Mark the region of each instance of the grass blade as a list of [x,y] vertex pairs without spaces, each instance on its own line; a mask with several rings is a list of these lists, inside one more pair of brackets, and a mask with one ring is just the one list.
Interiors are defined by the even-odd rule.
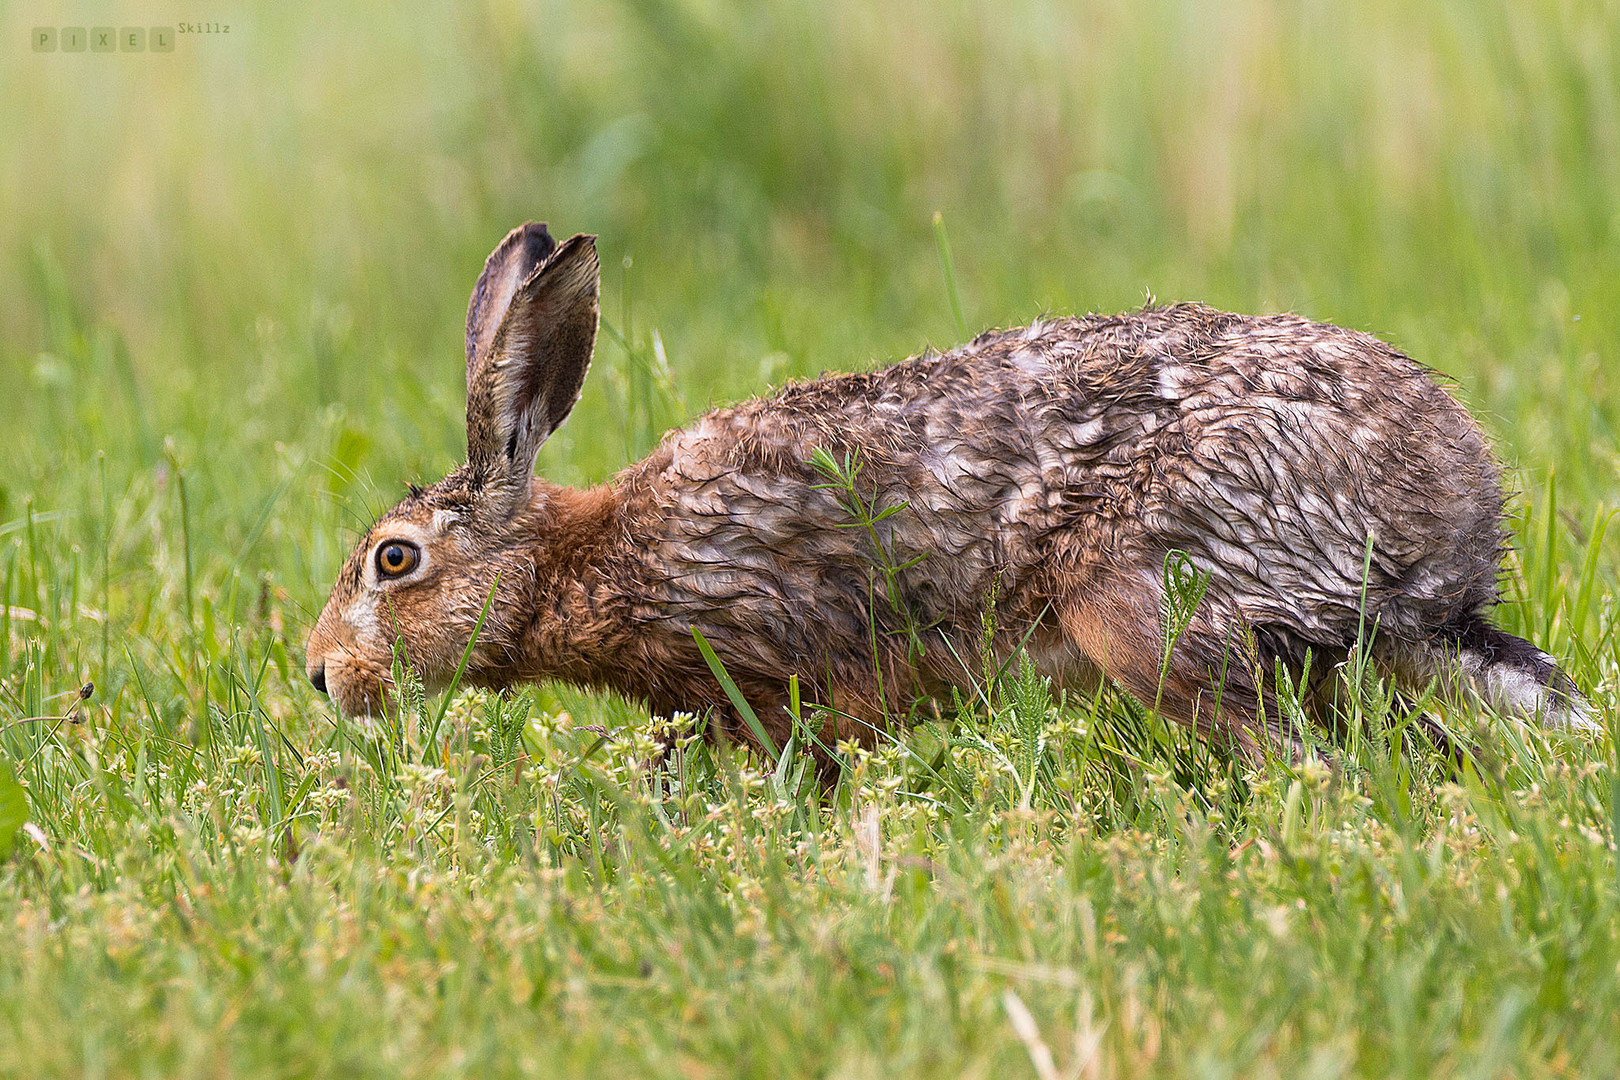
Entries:
[[467,667],[497,590],[501,574],[497,571],[468,644],[465,649],[455,672],[444,693],[427,738],[429,745],[433,742]]
[[933,227],[938,252],[947,289],[952,312],[960,340],[968,340],[969,333],[959,293],[952,254],[943,218],[942,212],[936,211],[933,216]]
[[774,742],[708,642],[697,627],[692,628],[693,637],[707,664],[729,699],[751,731],[767,751],[773,761],[778,760],[779,752]]

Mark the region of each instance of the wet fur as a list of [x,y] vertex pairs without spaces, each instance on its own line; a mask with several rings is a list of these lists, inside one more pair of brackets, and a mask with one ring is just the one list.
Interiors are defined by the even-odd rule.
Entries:
[[[481,281],[469,313],[469,465],[393,508],[358,546],[312,636],[309,650],[344,709],[369,710],[381,704],[388,646],[396,634],[430,679],[453,671],[490,589],[498,588],[468,675],[484,687],[552,677],[640,697],[657,713],[711,711],[737,738],[746,735],[692,640],[700,628],[779,743],[788,732],[787,677],[797,674],[806,700],[827,706],[822,738],[860,737],[971,674],[990,597],[1003,653],[1023,640],[1043,670],[1065,686],[1088,691],[1105,675],[1170,715],[1254,751],[1261,740],[1298,741],[1270,706],[1266,731],[1255,722],[1274,661],[1297,670],[1310,650],[1317,673],[1345,655],[1361,626],[1365,547],[1373,537],[1364,608],[1385,670],[1417,688],[1432,680],[1501,708],[1565,722],[1585,715],[1580,694],[1544,653],[1487,625],[1505,544],[1499,470],[1477,425],[1425,368],[1373,337],[1289,315],[1241,316],[1187,303],[1116,316],[1055,319],[870,372],[826,376],[702,416],[604,486],[581,492],[530,479],[532,414],[555,427],[576,397],[591,345],[577,311],[549,347],[573,350],[523,385],[539,403],[484,441],[508,456],[473,445],[507,400],[479,380],[479,351],[508,331],[473,324],[498,289]],[[879,526],[898,559],[923,558],[900,575],[903,610],[924,630],[924,657],[908,656],[907,617],[888,604],[867,537],[809,461],[817,449],[859,460],[862,495],[906,507]],[[1161,565],[1171,549],[1183,550],[1211,580],[1160,687]],[[377,544],[405,526],[429,532],[429,567],[408,581],[366,584],[366,561]],[[537,260],[556,246],[528,242]],[[1224,670],[1219,715],[1213,687]]]

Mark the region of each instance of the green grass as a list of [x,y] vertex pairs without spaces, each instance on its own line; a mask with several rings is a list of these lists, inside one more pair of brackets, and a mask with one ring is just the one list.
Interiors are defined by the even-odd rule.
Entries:
[[1452,376],[1512,467],[1516,537],[1499,621],[1562,657],[1612,726],[1620,656],[1615,509],[1620,386],[1620,19],[1612,4],[1532,0],[1438,3],[1090,4],[623,2],[243,9],[229,35],[181,38],[173,55],[31,54],[28,29],[88,21],[72,7],[0,5],[0,428],[0,858],[0,1076],[472,1075],[1605,1076],[1620,1070],[1620,883],[1613,844],[1620,800],[1614,737],[1542,736],[1489,716],[1447,715],[1480,751],[1459,771],[1353,670],[1354,737],[1306,764],[1241,772],[1116,694],[1061,702],[1016,662],[966,690],[961,712],[852,756],[834,789],[817,788],[797,753],[774,760],[704,743],[687,717],[666,769],[647,773],[656,725],[632,704],[550,686],[517,696],[418,702],[392,727],[346,726],[301,677],[303,636],[355,531],[414,479],[436,479],[462,453],[461,317],[484,253],[518,220],[602,235],[605,326],[584,400],[540,460],[554,480],[598,481],[690,414],[801,374],[867,365],[1054,310],[1119,310],[1153,295],[1249,310],[1291,309],[1377,333]]

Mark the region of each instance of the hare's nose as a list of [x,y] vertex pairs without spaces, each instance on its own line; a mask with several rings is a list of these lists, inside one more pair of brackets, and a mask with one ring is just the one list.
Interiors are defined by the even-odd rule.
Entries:
[[323,694],[327,693],[324,661],[311,660],[308,665],[306,673],[315,689]]

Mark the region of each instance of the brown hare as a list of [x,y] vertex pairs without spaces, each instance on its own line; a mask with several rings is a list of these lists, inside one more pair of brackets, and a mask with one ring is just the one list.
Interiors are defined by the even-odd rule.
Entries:
[[[1505,543],[1499,470],[1480,428],[1422,366],[1373,337],[1289,315],[1243,316],[1185,303],[1122,315],[1051,319],[866,373],[825,376],[701,416],[601,487],[575,491],[533,476],[537,451],[579,398],[597,331],[599,271],[593,236],[556,243],[540,224],[514,230],[491,254],[471,296],[466,327],[468,461],[444,479],[407,497],[371,527],[345,565],[307,643],[308,677],[350,714],[384,707],[396,642],[430,687],[451,677],[489,600],[465,678],[486,688],[551,677],[644,699],[657,714],[707,711],[730,736],[749,737],[693,639],[700,630],[779,745],[791,729],[787,681],[795,674],[824,740],[864,736],[946,686],[968,681],[992,595],[1000,650],[1023,647],[1059,686],[1088,690],[1107,677],[1166,714],[1254,754],[1266,740],[1297,747],[1301,735],[1266,697],[1275,664],[1325,673],[1374,627],[1373,660],[1399,686],[1440,689],[1554,725],[1589,722],[1585,700],[1545,652],[1488,624]],[[1179,550],[1208,580],[1202,598],[1162,670],[1164,565]],[[895,509],[874,527],[896,581],[891,595],[871,530],[850,527],[849,493],[830,488],[816,451],[859,467],[854,489],[872,510]]]

